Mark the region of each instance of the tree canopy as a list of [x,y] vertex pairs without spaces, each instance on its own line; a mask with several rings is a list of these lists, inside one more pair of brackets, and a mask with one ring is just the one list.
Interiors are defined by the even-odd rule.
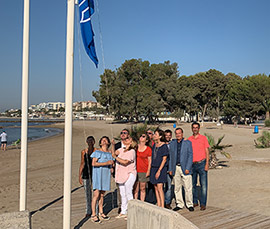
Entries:
[[270,76],[263,74],[248,76],[242,78],[234,73],[229,73],[225,75],[220,71],[213,69],[188,76],[180,75],[177,63],[171,63],[167,61],[157,64],[152,64],[148,61],[143,61],[140,59],[131,59],[124,62],[120,67],[115,70],[106,69],[100,77],[100,85],[99,90],[93,91],[93,95],[99,103],[106,107],[108,113],[114,114],[117,119],[126,118],[129,120],[138,120],[142,117],[151,121],[155,120],[163,112],[168,112],[175,117],[181,117],[185,112],[192,116],[200,116],[202,120],[207,116],[217,120],[222,116],[242,118],[254,118],[260,115],[264,115],[269,118],[270,104]]

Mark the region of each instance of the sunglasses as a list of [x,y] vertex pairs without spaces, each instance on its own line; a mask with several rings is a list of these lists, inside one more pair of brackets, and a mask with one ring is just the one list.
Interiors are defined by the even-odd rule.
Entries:
[[142,135],[139,137],[146,138],[146,135]]
[[148,135],[153,135],[153,133],[151,132],[147,132]]
[[128,132],[120,132],[120,134],[128,134]]

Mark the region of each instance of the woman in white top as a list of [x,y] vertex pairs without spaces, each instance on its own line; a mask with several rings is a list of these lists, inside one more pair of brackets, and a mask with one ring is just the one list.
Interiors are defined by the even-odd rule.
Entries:
[[115,218],[122,218],[122,217],[126,218],[127,212],[128,201],[132,199],[133,199],[133,193],[132,193],[137,174],[136,167],[136,153],[134,149],[136,144],[132,139],[130,136],[125,142],[126,149],[122,148],[118,149],[116,152],[112,152],[112,155],[116,162],[115,176],[115,180],[117,184],[118,182],[121,198],[121,213]]

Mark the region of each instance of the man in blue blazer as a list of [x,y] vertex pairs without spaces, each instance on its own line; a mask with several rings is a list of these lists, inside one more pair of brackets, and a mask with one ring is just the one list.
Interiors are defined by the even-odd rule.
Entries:
[[192,170],[193,156],[192,143],[188,140],[183,139],[183,128],[176,128],[175,133],[176,139],[172,140],[169,145],[170,156],[169,165],[169,174],[174,177],[175,191],[176,207],[172,210],[177,211],[183,208],[185,205],[182,194],[182,185],[185,191],[185,195],[186,205],[189,211],[194,211],[193,205],[192,186],[192,178],[191,174]]

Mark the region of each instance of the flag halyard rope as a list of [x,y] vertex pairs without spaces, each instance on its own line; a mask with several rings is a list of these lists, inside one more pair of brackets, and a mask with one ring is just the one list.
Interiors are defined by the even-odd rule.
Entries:
[[[79,39],[80,35],[80,26],[79,11],[79,7],[78,5],[77,18],[77,23],[78,39],[78,43],[79,49],[78,47],[79,61],[79,72],[80,78],[80,93],[81,101],[84,101],[83,86],[82,67],[81,49],[82,45],[81,44],[81,40]],[[99,33],[101,49],[102,57],[102,64],[104,72],[105,77],[106,89],[108,104],[108,108],[110,114],[109,94],[108,91],[108,84],[107,77],[105,69],[105,61],[104,52],[103,39],[101,31],[101,27],[99,10],[98,1],[96,1],[97,11],[98,17]],[[83,118],[83,125],[84,139],[86,139],[86,128],[85,121]],[[114,209],[114,194],[112,194],[112,206]],[[110,125],[111,134],[111,138],[113,138],[113,134],[112,125]],[[90,178],[89,176],[90,185],[90,186],[92,190],[92,181],[91,183]],[[88,167],[88,173],[90,177],[90,173],[89,166]],[[88,160],[88,156],[87,158],[86,156],[87,159]],[[88,164],[88,162],[87,160],[87,164]]]

